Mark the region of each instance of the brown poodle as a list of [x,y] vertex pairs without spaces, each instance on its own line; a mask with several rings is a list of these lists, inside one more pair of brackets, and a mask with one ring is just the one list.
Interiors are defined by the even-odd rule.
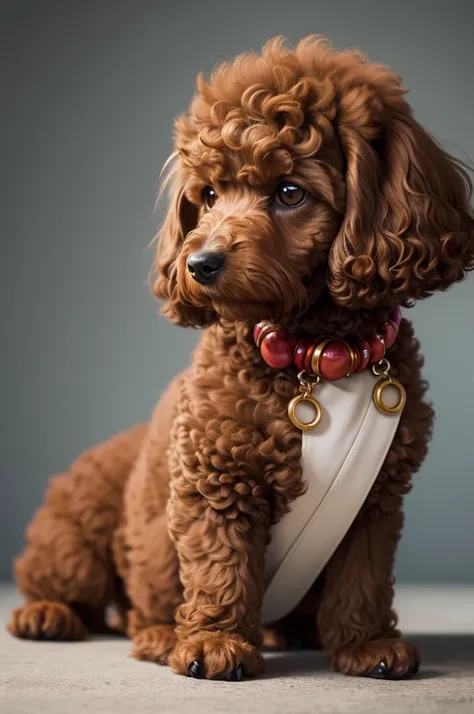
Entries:
[[474,221],[469,208],[470,183],[463,169],[436,144],[413,117],[398,76],[354,51],[336,52],[323,40],[309,36],[290,51],[276,38],[259,55],[247,54],[219,67],[208,82],[201,77],[188,113],[178,118],[170,175],[170,207],[158,241],[154,293],[164,300],[164,314],[177,324],[205,327],[189,368],[173,381],[157,406],[149,425],[138,427],[84,453],[65,474],[54,478],[27,532],[28,546],[15,563],[16,576],[27,603],[14,612],[8,629],[16,636],[35,639],[81,639],[87,632],[105,631],[105,607],[115,604],[117,622],[132,639],[135,657],[170,665],[176,673],[200,677],[237,679],[263,672],[262,646],[321,645],[337,672],[397,679],[417,672],[420,657],[415,647],[401,639],[392,605],[394,556],[403,523],[402,502],[427,451],[433,417],[432,408],[422,400],[427,387],[420,374],[422,360],[410,321],[402,319],[398,338],[390,353],[392,372],[406,388],[407,400],[394,441],[372,489],[345,538],[297,609],[265,633],[260,624],[260,609],[264,592],[263,565],[270,526],[281,519],[304,489],[300,463],[302,435],[288,418],[287,403],[298,391],[297,368],[274,369],[265,363],[251,336],[254,324],[265,318],[292,332],[354,340],[377,328],[396,305],[407,306],[462,279],[474,265]]

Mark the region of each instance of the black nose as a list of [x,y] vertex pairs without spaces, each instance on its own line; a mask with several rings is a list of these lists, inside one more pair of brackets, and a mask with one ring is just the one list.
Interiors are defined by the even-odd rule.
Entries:
[[223,253],[207,251],[199,251],[188,256],[187,261],[187,268],[194,279],[201,284],[206,285],[214,283],[224,268],[225,257]]

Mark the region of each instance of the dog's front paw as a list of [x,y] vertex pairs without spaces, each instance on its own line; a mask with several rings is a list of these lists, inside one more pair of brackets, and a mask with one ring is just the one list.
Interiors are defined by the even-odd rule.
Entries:
[[230,681],[238,681],[245,676],[257,676],[263,672],[263,659],[259,650],[236,634],[220,631],[216,632],[201,632],[190,636],[184,640],[178,640],[169,662],[172,668],[176,673],[196,678],[218,679]]
[[30,603],[16,609],[13,613],[7,627],[8,631],[13,635],[20,638],[36,640],[63,640],[75,641],[84,639],[86,635],[85,627],[76,613],[67,605],[63,603],[44,600]]
[[419,653],[415,645],[396,639],[381,639],[366,642],[357,646],[342,648],[330,658],[334,669],[347,675],[371,677],[377,679],[400,679],[410,677],[418,672],[420,661]]
[[168,664],[170,655],[176,643],[176,638],[174,625],[159,625],[151,626],[141,630],[133,637],[131,656],[139,660],[154,662],[165,665]]

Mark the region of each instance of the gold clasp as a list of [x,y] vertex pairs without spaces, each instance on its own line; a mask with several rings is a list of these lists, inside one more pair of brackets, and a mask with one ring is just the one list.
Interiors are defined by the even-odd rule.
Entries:
[[[405,407],[406,401],[406,391],[402,384],[390,375],[390,371],[391,365],[387,359],[383,358],[379,363],[373,366],[373,372],[375,376],[381,377],[376,384],[373,391],[373,400],[377,408],[383,413],[389,415],[399,413]],[[398,392],[398,401],[395,405],[391,406],[386,405],[383,400],[383,391],[390,386],[395,388]]]
[[[308,431],[317,427],[322,419],[322,410],[320,404],[311,394],[313,387],[321,381],[320,377],[310,378],[308,374],[303,370],[298,375],[298,379],[300,384],[299,389],[300,393],[290,400],[288,407],[288,415],[291,422],[298,428],[303,431]],[[315,412],[314,418],[309,422],[303,422],[296,416],[296,409],[297,405],[304,402],[311,404]]]

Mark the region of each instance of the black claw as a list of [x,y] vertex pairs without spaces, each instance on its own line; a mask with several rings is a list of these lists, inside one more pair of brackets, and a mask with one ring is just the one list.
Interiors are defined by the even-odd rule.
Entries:
[[367,675],[368,677],[372,678],[381,679],[385,679],[389,673],[388,668],[387,662],[383,659],[374,670]]
[[389,669],[386,660],[382,660],[376,668],[370,673],[365,676],[378,679],[393,680],[401,680],[412,676],[418,672],[418,665],[411,669],[409,665],[402,671],[396,673],[391,669]]
[[204,676],[201,664],[198,660],[195,660],[189,665],[188,670],[188,676],[192,677],[193,678],[202,679],[205,677]]
[[243,669],[242,664],[239,664],[236,669],[232,670],[228,670],[226,674],[226,680],[229,681],[241,681],[243,676]]

